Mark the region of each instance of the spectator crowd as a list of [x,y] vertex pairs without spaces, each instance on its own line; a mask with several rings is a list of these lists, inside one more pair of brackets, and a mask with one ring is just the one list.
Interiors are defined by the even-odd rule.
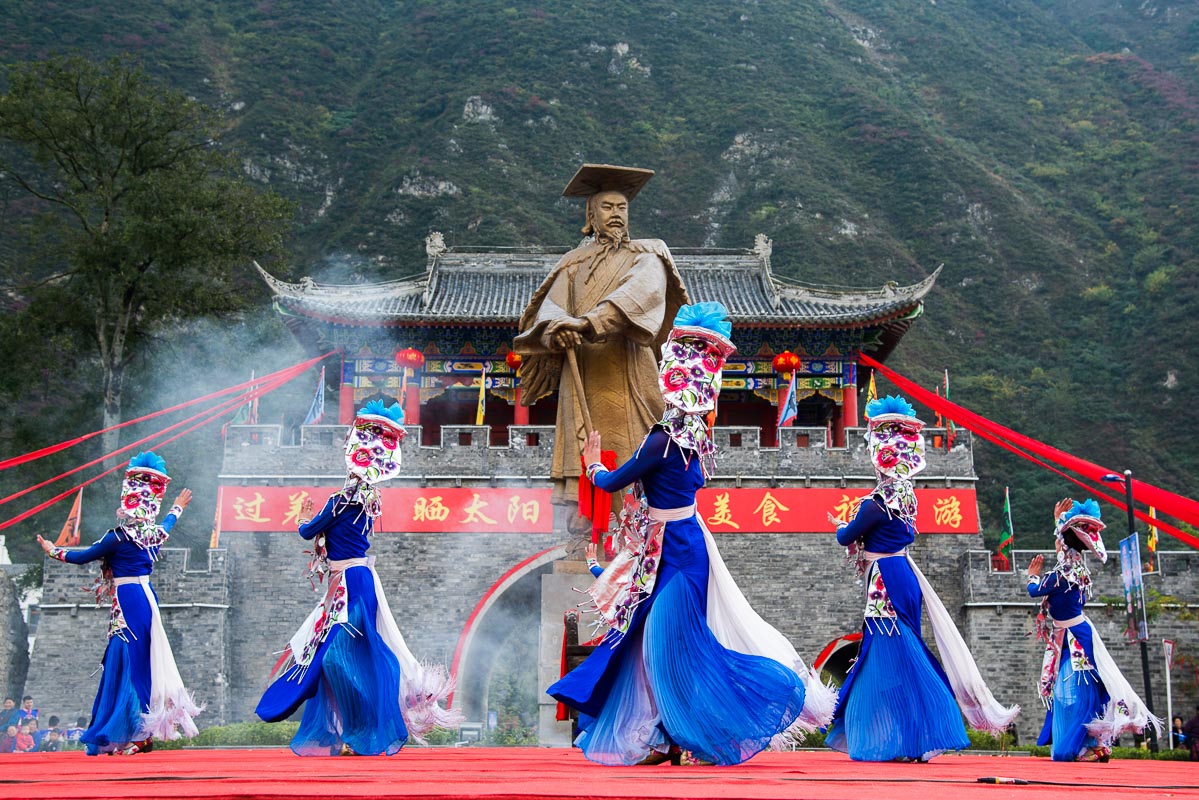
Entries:
[[18,706],[14,698],[5,698],[0,709],[0,753],[55,752],[70,749],[82,749],[80,738],[87,726],[87,718],[79,717],[74,726],[61,726],[59,716],[50,715],[43,725],[31,696],[25,695]]

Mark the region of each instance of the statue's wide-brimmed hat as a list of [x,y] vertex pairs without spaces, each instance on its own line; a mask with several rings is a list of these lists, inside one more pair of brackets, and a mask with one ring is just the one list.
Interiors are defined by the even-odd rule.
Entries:
[[640,168],[601,164],[583,164],[562,191],[564,197],[588,197],[606,191],[617,191],[623,194],[627,200],[631,201],[655,174],[653,170]]

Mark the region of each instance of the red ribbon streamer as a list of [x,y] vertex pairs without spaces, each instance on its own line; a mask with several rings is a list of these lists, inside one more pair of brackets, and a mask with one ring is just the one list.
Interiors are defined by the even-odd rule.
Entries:
[[[238,407],[258,396],[247,393],[217,406],[204,410],[111,452],[37,484],[0,499],[1,505],[111,458],[126,452],[208,414],[218,408]],[[279,376],[271,381],[268,376],[252,382],[261,386],[277,386],[290,380],[305,370],[309,365],[303,364],[272,374]]]
[[[610,494],[593,485],[586,473],[588,466],[580,455],[584,474],[579,477],[578,492],[578,506],[580,515],[592,520],[592,544],[598,544],[602,533],[608,531],[611,511]],[[617,455],[615,451],[601,450],[601,462],[605,468],[613,471],[616,467]],[[609,554],[605,548],[606,557],[610,559],[615,554]]]
[[294,369],[305,369],[334,354],[331,352],[277,372],[233,386],[217,392],[197,398],[100,430],[27,453],[0,461],[0,470],[27,463],[66,449],[100,435],[151,419],[222,396],[264,383]]
[[[1102,476],[1115,472],[1072,455],[1001,425],[934,394],[882,364],[865,353],[859,355],[862,363],[879,371],[912,398],[973,431],[978,435],[1063,476],[1120,508],[1127,510],[1126,504],[1046,464],[1032,455],[1034,453],[1079,473],[1102,485]],[[1133,484],[1135,495],[1144,502],[1156,506],[1158,510],[1192,525],[1199,524],[1199,502],[1134,479]],[[1199,548],[1199,539],[1159,520],[1151,520],[1146,513],[1134,508],[1135,517],[1155,526],[1193,547]]]
[[[295,375],[285,378],[279,377],[263,384],[264,379],[256,379],[250,383],[261,384],[244,395],[225,402],[205,412],[208,416],[176,434],[157,443],[154,447],[160,448],[234,411],[249,400],[268,394],[291,380]],[[85,487],[116,471],[126,467],[125,463],[118,464],[79,484],[1,523],[0,532],[29,518]],[[290,370],[282,370],[271,375],[279,375]],[[315,362],[306,362],[307,367]],[[167,432],[164,430],[155,435]]]

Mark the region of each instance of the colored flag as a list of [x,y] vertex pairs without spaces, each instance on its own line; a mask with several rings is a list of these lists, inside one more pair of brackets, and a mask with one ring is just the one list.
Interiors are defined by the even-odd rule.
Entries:
[[[1149,524],[1147,538],[1148,557],[1147,562],[1147,572],[1151,573],[1156,571],[1155,564],[1155,555],[1158,543],[1158,531],[1157,527]],[[1156,508],[1150,505],[1149,510],[1149,517],[1156,520]]]
[[869,416],[868,411],[870,403],[878,399],[878,394],[875,382],[875,376],[872,369],[870,376],[867,390],[866,403],[863,413],[864,421],[869,421]]
[[326,375],[324,366],[322,366],[316,388],[315,394],[309,410],[302,424],[306,426],[319,424],[323,419],[325,412],[325,379]]
[[[952,448],[956,434],[955,424],[952,419],[946,418],[945,422],[946,428],[946,449],[948,450]],[[950,401],[950,389],[948,369],[946,368],[944,372],[944,389],[943,396],[946,401]]]
[[220,504],[218,500],[217,509],[214,515],[214,521],[212,530],[210,536],[210,540],[209,549],[216,549],[219,547],[220,529]]
[[475,425],[480,426],[484,424],[485,409],[486,387],[488,367],[488,362],[484,361],[482,365],[477,406]]
[[77,546],[80,542],[80,522],[82,489],[80,489],[76,496],[70,512],[55,542],[55,546],[64,547]]
[[776,428],[787,426],[796,418],[798,413],[796,391],[795,383],[798,370],[791,372],[791,377],[787,385],[786,393],[779,404],[779,410],[777,419]]
[[1010,571],[1012,567],[1011,557],[1014,540],[1014,530],[1011,517],[1010,498],[1010,489],[1005,486],[1004,515],[1004,527],[1003,537],[996,552],[1002,560],[1004,565],[1004,571]]

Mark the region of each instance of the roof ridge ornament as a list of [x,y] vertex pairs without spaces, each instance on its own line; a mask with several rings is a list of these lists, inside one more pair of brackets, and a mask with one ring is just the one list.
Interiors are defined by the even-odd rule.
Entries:
[[770,259],[772,254],[772,240],[763,233],[758,233],[755,237],[752,252],[758,257],[764,272],[763,288],[770,297],[773,309],[777,310],[781,303],[782,299],[778,286],[773,278]]

